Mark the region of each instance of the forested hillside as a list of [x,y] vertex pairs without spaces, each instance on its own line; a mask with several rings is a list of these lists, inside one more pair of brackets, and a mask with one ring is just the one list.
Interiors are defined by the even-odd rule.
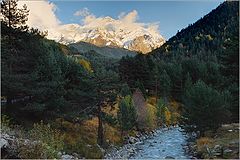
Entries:
[[[16,109],[23,112],[25,114],[29,113],[35,116],[44,112],[45,114],[49,113],[56,114],[61,112],[65,112],[75,105],[77,104],[84,103],[84,99],[80,100],[76,96],[83,93],[84,88],[83,87],[84,79],[78,79],[78,76],[83,76],[88,72],[84,67],[73,58],[65,56],[61,48],[61,45],[43,38],[39,33],[34,33],[34,31],[26,32],[22,32],[18,30],[10,29],[4,24],[2,24],[2,74],[2,96],[6,98],[8,105],[14,105],[14,103],[20,103]],[[77,112],[84,108],[75,108],[73,112]],[[74,90],[76,94],[75,97],[71,95]],[[11,110],[11,107],[6,108]],[[77,92],[81,90],[81,92]]]
[[123,57],[128,55],[129,56],[134,56],[138,53],[137,52],[131,51],[123,48],[111,47],[106,46],[104,47],[99,47],[93,44],[88,43],[84,42],[77,42],[79,43],[74,43],[69,45],[69,47],[73,48],[79,52],[82,53],[91,52],[89,51],[94,51],[106,57],[115,59],[119,59]]
[[175,36],[171,37],[163,46],[151,52],[150,54],[153,54],[154,57],[173,57],[177,58],[182,56],[186,57],[190,57],[194,55],[198,55],[204,57],[216,55],[219,56],[225,49],[225,43],[230,40],[234,40],[234,37],[238,37],[237,34],[239,32],[238,28],[239,24],[238,23],[239,17],[238,2],[225,2],[196,22],[192,24],[178,32]]
[[198,130],[205,130],[212,129],[227,121],[238,121],[239,111],[238,83],[239,79],[239,56],[238,52],[239,48],[238,44],[239,42],[239,2],[234,1],[223,3],[211,12],[193,24],[182,30],[170,39],[161,47],[155,50],[148,55],[139,55],[135,57],[127,57],[121,59],[119,68],[121,79],[125,80],[131,87],[134,87],[134,83],[137,79],[147,91],[147,95],[163,96],[167,98],[174,98],[184,104],[185,115],[182,117],[183,123],[196,126]]
[[[45,123],[55,123],[56,118],[62,118],[68,123],[83,123],[83,120],[89,119],[89,116],[99,117],[99,126],[94,122],[96,125],[94,129],[99,129],[99,138],[92,138],[92,143],[96,145],[95,139],[102,145],[103,138],[100,135],[103,134],[101,108],[105,103],[110,104],[115,101],[119,88],[121,84],[118,79],[118,75],[111,66],[112,63],[107,63],[108,58],[104,58],[95,56],[83,55],[75,56],[71,49],[66,46],[44,38],[46,33],[33,28],[23,27],[25,21],[17,22],[17,19],[10,24],[5,21],[1,21],[1,48],[1,68],[2,86],[1,91],[2,113],[2,127],[8,124],[8,117],[11,117],[11,125],[19,125],[28,130],[32,128],[32,123],[39,123],[42,119]],[[55,124],[52,130],[50,127],[47,134],[48,127],[42,123],[40,124],[35,124],[33,131],[36,129],[39,134],[51,136],[57,145],[51,144],[47,142],[43,138],[36,135],[32,137],[26,133],[25,137],[36,140],[40,138],[42,147],[36,154],[36,150],[27,152],[27,148],[21,151],[17,150],[21,154],[20,157],[32,158],[53,158],[58,156],[56,151],[61,151],[59,145],[63,147],[63,134],[57,136],[54,129],[61,128],[61,127]],[[80,146],[75,146],[75,144],[66,145],[65,149],[71,152],[76,148],[77,152],[82,155],[87,154],[84,150],[87,146],[80,141]],[[19,12],[18,8],[13,8],[16,17],[19,13],[23,17],[27,16],[27,8],[25,13]],[[98,157],[102,155],[100,153],[95,155],[84,155],[88,157]],[[53,152],[49,152],[45,155],[41,154],[51,148]],[[95,152],[99,152],[99,147],[95,146]],[[12,156],[4,153],[3,156],[6,157]],[[15,4],[15,0],[8,3]],[[37,147],[29,144],[29,147]],[[68,138],[73,136],[65,136]],[[47,145],[43,146],[45,142]],[[20,146],[23,147],[21,142]]]

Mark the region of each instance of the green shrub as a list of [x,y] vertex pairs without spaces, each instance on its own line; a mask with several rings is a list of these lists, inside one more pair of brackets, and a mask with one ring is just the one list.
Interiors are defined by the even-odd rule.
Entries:
[[29,131],[29,137],[30,141],[26,143],[27,142],[21,142],[19,145],[19,154],[21,158],[25,158],[29,159],[34,158],[48,159],[59,158],[58,152],[62,151],[64,146],[64,135],[60,133],[60,131],[51,128],[50,125],[45,125],[41,120],[41,123],[37,124],[39,123],[34,124],[33,129]]
[[1,128],[5,127],[9,127],[10,125],[10,121],[11,121],[9,117],[6,115],[1,115]]
[[2,132],[6,132],[6,133],[10,131],[11,125],[10,121],[11,123],[11,119],[6,115],[1,115],[1,130]]
[[162,98],[158,99],[156,108],[157,109],[156,114],[156,115],[158,119],[158,123],[162,125],[166,123],[166,117],[167,119],[166,115],[166,111],[168,111],[167,105],[166,101]]
[[99,159],[103,157],[103,152],[102,154],[101,150],[98,145],[94,144],[90,145],[88,144],[80,137],[75,143],[69,144],[67,145],[66,150],[67,152],[76,153],[77,153],[88,159]]
[[134,127],[136,123],[137,115],[135,107],[133,103],[132,97],[128,95],[129,96],[124,97],[124,99],[122,99],[119,105],[118,118],[119,123],[122,130],[122,131],[126,131],[130,130]]
[[35,142],[29,143],[20,142],[19,147],[19,157],[21,157],[23,159],[48,159],[59,158],[58,156],[53,149],[46,144],[44,143],[40,143],[36,141]]

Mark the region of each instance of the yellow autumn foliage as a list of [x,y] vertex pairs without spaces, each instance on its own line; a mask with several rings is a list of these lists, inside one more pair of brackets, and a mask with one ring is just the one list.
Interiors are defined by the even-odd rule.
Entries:
[[171,124],[175,125],[176,124],[177,124],[180,117],[180,114],[176,112],[172,112],[171,115]]
[[90,62],[87,61],[83,59],[80,59],[79,62],[88,72],[93,72],[93,70],[91,66]]
[[211,35],[209,34],[205,36],[207,37],[206,38],[210,41],[214,40],[213,39]]
[[83,121],[81,124],[77,123],[73,123],[65,120],[61,118],[57,119],[56,118],[55,125],[56,127],[61,128],[65,135],[65,139],[64,139],[66,151],[68,151],[69,150],[80,154],[87,158],[102,158],[102,154],[101,151],[97,145],[97,135],[98,121],[97,117],[91,119]]
[[[97,159],[102,158],[102,154],[100,149],[97,145],[98,123],[98,118],[96,117],[91,118],[93,119],[84,120],[83,122],[79,123],[73,123],[65,120],[61,118],[56,119],[54,124],[55,126],[63,131],[65,135],[64,140],[66,147],[66,151],[70,150],[80,154],[87,158],[93,159]],[[108,143],[118,145],[122,143],[121,134],[121,132],[119,128],[113,127],[106,123],[103,124],[104,130],[104,139],[108,141]]]
[[103,112],[116,118],[117,118],[117,114],[119,110],[119,99],[118,101],[117,99],[116,104],[113,105],[115,106],[107,106],[102,108],[102,110]]
[[180,107],[179,108],[179,103],[177,101],[173,100],[172,99],[169,103],[169,109],[174,112],[178,112]]
[[213,139],[208,137],[202,137],[198,139],[197,140],[197,147],[198,151],[202,151],[206,149],[206,146],[208,146],[208,147],[212,145],[213,143]]
[[147,104],[147,111],[146,120],[148,128],[151,129],[155,128],[157,124],[157,120],[156,113],[157,112],[156,107],[150,104]]
[[72,54],[70,50],[66,45],[60,44],[60,47],[62,51],[65,55],[71,55]]
[[104,127],[105,127],[104,131],[104,135],[107,142],[108,141],[113,144],[116,145],[120,145],[122,143],[121,132],[118,128],[115,128],[107,124],[105,124]]
[[152,97],[147,98],[147,103],[148,103],[155,106],[156,104],[156,97],[154,96],[150,96]]
[[171,113],[167,107],[165,109],[165,113],[164,111],[165,115],[165,122],[167,126],[171,125]]

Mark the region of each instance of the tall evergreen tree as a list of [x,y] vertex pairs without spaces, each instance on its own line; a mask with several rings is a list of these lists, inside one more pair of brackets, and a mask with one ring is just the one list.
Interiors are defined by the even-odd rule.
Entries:
[[121,101],[119,105],[118,119],[120,126],[122,130],[122,132],[125,131],[131,130],[134,126],[136,122],[137,117],[136,110],[133,104],[133,101],[130,95],[129,95],[125,97],[121,100]]
[[226,42],[225,46],[227,47],[221,56],[220,61],[222,65],[221,71],[225,78],[225,88],[231,92],[232,98],[231,104],[229,108],[232,114],[232,121],[236,122],[239,121],[239,37],[237,36],[233,36],[230,40]]
[[162,74],[160,76],[160,94],[161,92],[163,96],[166,97],[170,95],[171,87],[172,83],[171,85],[171,80],[169,76],[166,71],[165,69]]
[[185,82],[184,87],[184,95],[187,91],[188,90],[192,87],[192,79],[189,73],[187,73]]
[[182,119],[184,123],[186,128],[190,130],[200,131],[201,134],[204,135],[204,132],[208,130],[213,130],[218,128],[224,121],[227,116],[227,105],[228,101],[224,95],[223,93],[220,93],[216,90],[208,86],[203,82],[202,81],[198,81],[197,83],[187,90],[185,95],[184,102],[184,110],[183,119]]
[[123,84],[122,88],[120,92],[121,96],[124,97],[128,95],[132,95],[131,90],[127,84]]
[[120,86],[119,79],[118,75],[114,72],[110,70],[107,70],[103,68],[96,68],[93,75],[92,76],[92,94],[91,96],[93,97],[92,101],[95,102],[95,106],[97,107],[97,114],[99,122],[98,129],[98,138],[97,140],[99,145],[103,145],[104,143],[103,130],[102,111],[102,107],[103,107],[107,105],[112,105],[114,104],[116,100],[117,94],[119,91]]
[[27,17],[29,13],[29,10],[28,10],[26,5],[23,5],[23,8],[18,8],[17,4],[18,0],[3,0],[1,1],[1,5],[2,21],[10,28],[17,28],[21,30],[25,30],[27,29],[26,22],[28,19]]
[[142,93],[145,99],[147,95],[147,94],[146,90],[143,84],[140,80],[137,80],[135,84],[135,88],[138,89],[136,88],[140,89],[140,90]]

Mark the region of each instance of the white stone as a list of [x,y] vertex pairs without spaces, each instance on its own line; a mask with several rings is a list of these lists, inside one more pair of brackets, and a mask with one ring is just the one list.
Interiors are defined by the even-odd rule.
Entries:
[[0,140],[0,144],[1,148],[6,147],[9,145],[8,141],[6,139],[2,138]]
[[63,155],[62,154],[61,159],[66,160],[73,159],[75,158],[71,155],[69,155],[65,154],[67,155]]

